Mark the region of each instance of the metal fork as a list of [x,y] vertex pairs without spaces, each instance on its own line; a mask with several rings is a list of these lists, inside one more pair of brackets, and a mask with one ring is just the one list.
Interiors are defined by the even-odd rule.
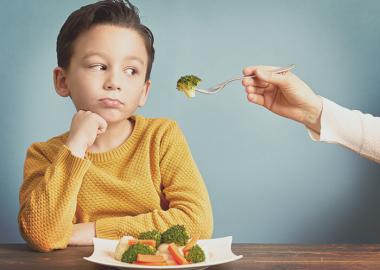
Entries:
[[[214,94],[218,92],[223,89],[226,85],[234,81],[241,80],[245,78],[252,78],[257,76],[255,75],[251,75],[249,76],[241,76],[225,81],[214,86],[206,89],[199,88],[195,88],[195,91],[205,94]],[[285,67],[272,70],[272,72],[279,74],[280,73],[284,73],[288,71],[293,69],[295,66],[293,63],[292,65]]]

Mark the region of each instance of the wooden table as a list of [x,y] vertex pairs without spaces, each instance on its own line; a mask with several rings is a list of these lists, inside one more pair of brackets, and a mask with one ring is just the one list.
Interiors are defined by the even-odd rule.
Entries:
[[[317,245],[289,245],[267,244],[233,244],[233,252],[238,255],[243,254],[244,258],[238,261],[219,266],[207,268],[210,270],[218,269],[222,270],[243,269],[261,269],[269,270],[276,269],[285,270],[290,269],[294,270],[305,269],[321,269],[325,270],[338,269],[352,270],[361,269],[380,269],[380,244],[359,244]],[[25,269],[30,270],[53,269],[110,270],[115,268],[98,265],[84,260],[83,257],[92,255],[93,247],[70,247],[64,250],[60,250],[48,253],[41,253],[32,251],[24,244],[0,244],[0,270],[12,269],[17,270]]]

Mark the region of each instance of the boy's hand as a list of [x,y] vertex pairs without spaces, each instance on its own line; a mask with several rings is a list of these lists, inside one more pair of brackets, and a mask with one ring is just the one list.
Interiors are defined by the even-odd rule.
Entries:
[[107,128],[107,123],[102,117],[97,114],[90,111],[79,110],[73,117],[69,134],[68,138],[66,142],[66,146],[70,149],[72,154],[78,157],[83,158],[87,149],[93,144],[97,136],[98,135],[104,133]]
[[91,222],[89,223],[82,223],[74,224],[74,225],[71,237],[69,243],[69,245],[77,246],[92,245],[93,245],[93,237],[95,237],[95,222]]
[[254,78],[245,78],[242,83],[247,93],[248,100],[253,103],[258,104],[279,115],[302,123],[319,134],[320,131],[320,117],[322,109],[322,99],[311,90],[310,87],[295,75],[290,72],[286,72],[285,74],[276,74],[269,71],[276,68],[264,66],[259,67],[255,67],[246,67],[243,71],[244,75],[258,75]]

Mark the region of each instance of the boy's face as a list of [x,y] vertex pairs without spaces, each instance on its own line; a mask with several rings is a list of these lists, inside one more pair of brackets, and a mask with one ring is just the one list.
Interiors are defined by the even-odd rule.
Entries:
[[82,110],[91,111],[98,114],[108,122],[117,122],[125,119],[133,115],[137,108],[145,104],[148,94],[150,86],[150,80],[145,81],[145,76],[147,68],[148,57],[143,40],[136,31],[124,27],[108,25],[98,25],[93,27],[88,31],[80,35],[74,44],[73,53],[68,70],[64,70],[58,67],[54,72],[55,85],[58,94],[62,96],[70,96],[77,110]]

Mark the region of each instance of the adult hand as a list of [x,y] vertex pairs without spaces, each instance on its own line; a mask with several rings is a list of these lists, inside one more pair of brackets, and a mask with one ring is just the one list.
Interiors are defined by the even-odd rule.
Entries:
[[245,88],[247,95],[247,99],[251,102],[262,106],[279,115],[299,122],[318,133],[320,132],[320,117],[322,109],[322,101],[321,97],[315,94],[309,86],[295,75],[289,71],[281,74],[270,72],[277,67],[263,66],[253,66],[244,68],[243,75],[255,75],[258,77],[252,78],[247,78],[243,79],[242,83]]

